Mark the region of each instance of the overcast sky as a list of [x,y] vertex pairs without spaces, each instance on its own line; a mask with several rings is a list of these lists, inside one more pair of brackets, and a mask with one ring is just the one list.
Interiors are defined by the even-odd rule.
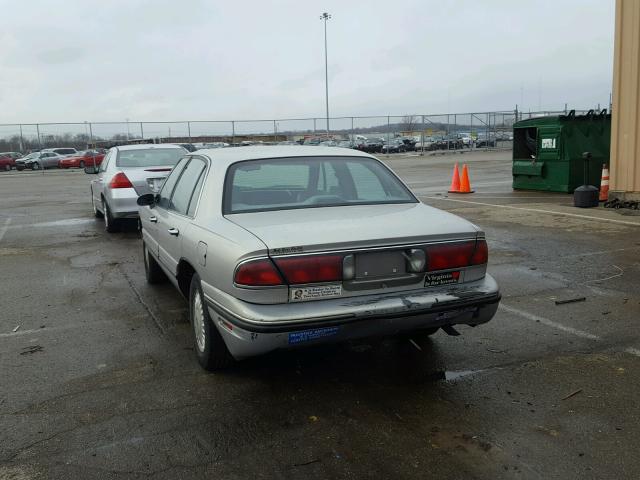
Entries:
[[0,123],[61,121],[221,119],[294,118],[324,115],[324,60],[323,27],[318,15],[325,10],[334,16],[328,23],[330,108],[332,116],[387,114],[461,112],[512,109],[522,103],[525,110],[560,109],[566,103],[577,108],[608,104],[612,77],[614,0],[540,0],[525,2],[513,0],[348,0],[309,1],[179,0],[78,0],[50,1],[0,0]]

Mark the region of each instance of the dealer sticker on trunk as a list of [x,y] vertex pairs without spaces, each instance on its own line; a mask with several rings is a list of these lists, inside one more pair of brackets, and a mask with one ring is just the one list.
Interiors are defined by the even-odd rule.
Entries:
[[328,298],[342,296],[342,286],[338,284],[334,284],[332,285],[328,285],[304,287],[294,287],[290,289],[290,301],[293,302]]
[[456,271],[452,272],[430,274],[425,275],[425,286],[437,286],[450,284],[454,284],[459,282],[460,275],[460,271]]

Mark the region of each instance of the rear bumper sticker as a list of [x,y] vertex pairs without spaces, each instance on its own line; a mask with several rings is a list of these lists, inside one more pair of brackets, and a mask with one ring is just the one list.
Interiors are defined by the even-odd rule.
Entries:
[[337,297],[342,295],[342,286],[338,284],[339,285],[326,285],[306,287],[292,287],[290,290],[290,301],[294,302],[317,299],[333,297]]
[[460,271],[454,271],[452,272],[430,274],[425,275],[425,287],[430,286],[437,286],[441,285],[454,284],[459,282],[460,275]]

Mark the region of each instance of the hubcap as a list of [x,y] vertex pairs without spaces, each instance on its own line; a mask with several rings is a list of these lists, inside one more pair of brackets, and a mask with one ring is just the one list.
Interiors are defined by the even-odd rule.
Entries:
[[202,301],[201,296],[199,291],[196,291],[194,295],[193,306],[193,325],[195,336],[197,346],[200,352],[204,352],[205,346],[205,321]]

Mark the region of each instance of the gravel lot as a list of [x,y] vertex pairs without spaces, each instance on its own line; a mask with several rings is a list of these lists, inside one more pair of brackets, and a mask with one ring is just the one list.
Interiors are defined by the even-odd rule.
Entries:
[[[640,313],[640,218],[602,209],[576,210],[568,194],[511,191],[509,153],[479,152],[467,154],[382,157],[426,202],[468,218],[485,229],[490,245],[490,272],[502,286],[503,304],[493,322],[477,328],[461,327],[458,338],[439,332],[432,339],[416,343],[385,338],[273,354],[243,362],[227,373],[206,374],[193,357],[185,302],[171,285],[152,287],[145,285],[140,244],[134,225],[123,233],[108,235],[91,213],[87,176],[79,171],[0,173],[0,296],[0,479],[93,478],[283,478],[606,479],[639,478],[640,336],[636,323]],[[475,193],[467,196],[446,194],[454,161],[469,163]],[[581,298],[585,301],[556,305],[555,301]]]

